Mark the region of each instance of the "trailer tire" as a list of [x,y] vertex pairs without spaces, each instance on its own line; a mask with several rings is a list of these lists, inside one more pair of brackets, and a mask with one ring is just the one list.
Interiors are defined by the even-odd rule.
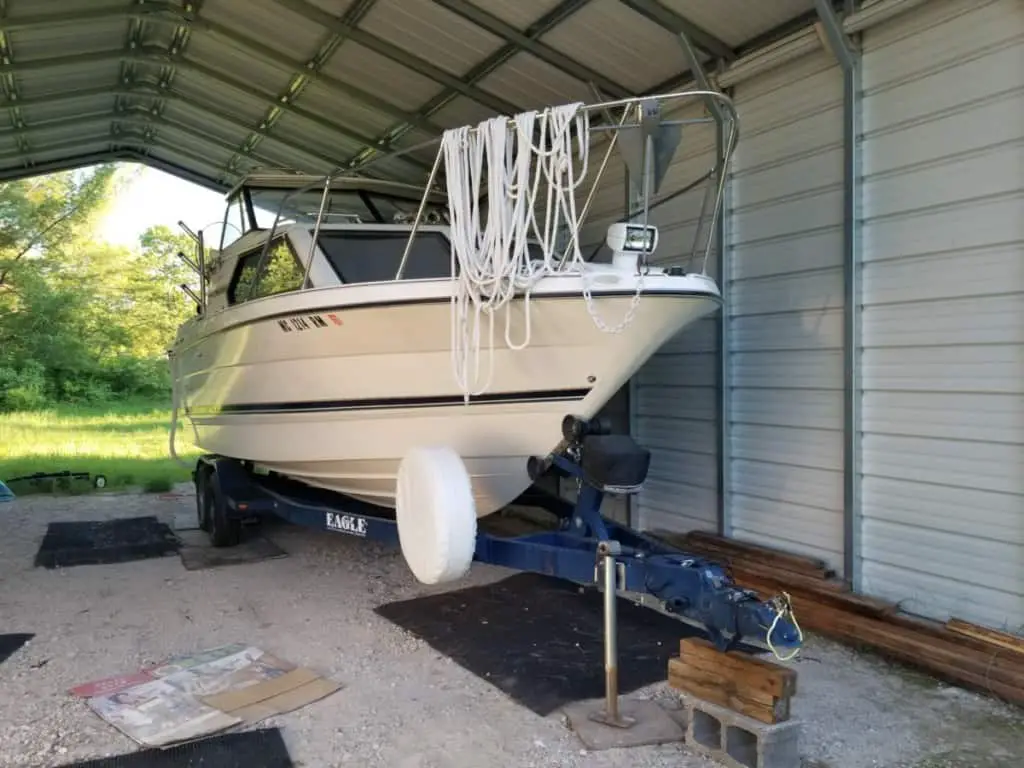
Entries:
[[396,518],[400,544],[404,558],[416,578],[424,584],[441,584],[459,579],[468,571],[475,553],[477,526],[476,508],[470,478],[462,459],[453,449],[443,446],[414,448],[401,461],[398,472],[396,494]]
[[211,472],[209,468],[204,464],[197,469],[195,476],[197,523],[200,530],[209,533],[211,529],[211,524],[209,508],[205,494],[206,486]]
[[204,496],[206,509],[210,522],[210,528],[209,532],[212,545],[218,548],[236,546],[241,540],[241,520],[230,516],[216,470],[208,474]]

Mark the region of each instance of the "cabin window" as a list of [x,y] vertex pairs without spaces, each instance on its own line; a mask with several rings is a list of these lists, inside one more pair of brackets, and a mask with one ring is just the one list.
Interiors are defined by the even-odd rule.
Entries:
[[[394,280],[409,238],[409,231],[336,230],[320,232],[318,242],[320,248],[340,279],[346,284],[382,282]],[[403,279],[438,279],[451,277],[451,248],[449,240],[440,231],[417,232],[406,263]]]
[[239,258],[234,278],[229,291],[229,303],[234,304],[265,296],[297,290],[303,285],[304,269],[286,238],[279,238],[270,243],[263,271],[257,277],[256,273],[263,249],[262,245]]

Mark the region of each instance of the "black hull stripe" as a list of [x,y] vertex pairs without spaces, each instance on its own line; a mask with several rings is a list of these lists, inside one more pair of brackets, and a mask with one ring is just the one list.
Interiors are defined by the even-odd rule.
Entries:
[[[238,414],[318,413],[368,410],[389,410],[461,406],[466,402],[462,394],[436,396],[317,401],[298,401],[274,403],[253,403],[227,404],[220,406],[202,406],[185,409],[189,416],[203,417]],[[576,401],[584,399],[590,392],[589,388],[486,393],[468,398],[471,405],[492,405]]]
[[[300,309],[258,316],[251,319],[235,322],[205,333],[200,337],[189,342],[188,348],[212,336],[242,327],[297,316],[321,313],[340,313],[352,310],[377,309],[404,306],[414,306],[452,303],[450,296],[413,299],[395,299],[312,306]],[[705,298],[720,302],[722,297],[702,291],[675,289],[646,289],[641,294],[642,298],[679,298],[684,297]],[[635,289],[592,289],[591,294],[596,298],[633,297]],[[582,294],[578,291],[537,294],[531,295],[531,303],[552,299],[582,298]],[[236,307],[248,306],[247,302]],[[223,311],[229,313],[233,307]]]

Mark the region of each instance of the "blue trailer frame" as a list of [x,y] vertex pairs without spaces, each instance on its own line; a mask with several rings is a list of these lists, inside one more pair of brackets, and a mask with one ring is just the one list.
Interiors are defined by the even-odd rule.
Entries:
[[[575,505],[533,487],[516,502],[544,508],[558,517],[559,529],[509,538],[481,531],[477,533],[474,561],[552,576],[585,585],[610,584],[601,572],[613,563],[615,592],[655,597],[664,612],[702,626],[720,650],[728,650],[747,640],[773,648],[799,648],[803,639],[785,598],[763,602],[752,591],[738,588],[719,564],[687,553],[603,517],[599,512],[606,493],[635,493],[643,486],[649,463],[649,453],[626,435],[611,435],[601,424],[565,417],[561,450],[546,458],[531,460],[530,472],[535,480],[549,470],[577,479],[579,491]],[[213,455],[199,457],[193,477],[196,488],[199,526],[209,532],[215,546],[231,546],[239,541],[243,518],[272,514],[302,526],[397,545],[398,532],[393,510],[307,486],[272,474],[260,475],[245,461]]]

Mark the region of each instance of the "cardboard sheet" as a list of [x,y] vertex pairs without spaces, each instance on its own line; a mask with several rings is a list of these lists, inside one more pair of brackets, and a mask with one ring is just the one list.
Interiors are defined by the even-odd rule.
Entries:
[[301,668],[252,646],[234,644],[167,659],[158,666],[74,687],[70,693],[87,700],[88,706],[103,719],[140,744],[151,747],[166,747],[212,734],[240,724],[253,724],[271,716],[289,712],[328,696],[341,688],[339,683],[322,678],[313,670]]

